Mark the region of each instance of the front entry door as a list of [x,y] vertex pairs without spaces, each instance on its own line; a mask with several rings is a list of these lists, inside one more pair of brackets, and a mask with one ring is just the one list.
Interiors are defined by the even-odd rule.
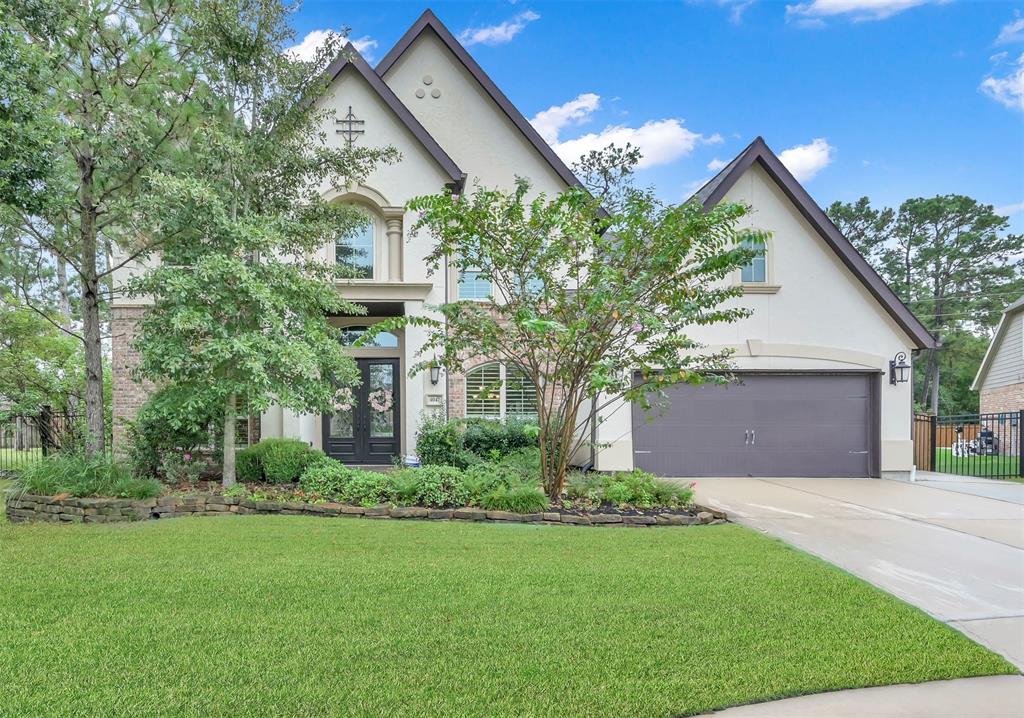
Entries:
[[399,359],[357,359],[362,379],[361,385],[351,389],[349,395],[338,401],[335,413],[323,417],[323,444],[326,454],[347,464],[389,464],[400,452],[400,416]]

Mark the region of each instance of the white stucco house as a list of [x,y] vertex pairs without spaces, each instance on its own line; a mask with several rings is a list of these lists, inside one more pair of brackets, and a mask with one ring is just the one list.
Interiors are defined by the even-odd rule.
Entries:
[[[772,234],[760,257],[733,278],[745,290],[740,302],[754,310],[751,317],[735,324],[693,330],[693,337],[711,346],[734,348],[740,384],[723,387],[679,387],[668,412],[651,418],[628,404],[609,407],[596,431],[591,461],[598,470],[642,468],[669,475],[870,476],[911,469],[911,383],[890,383],[890,364],[934,343],[932,337],[840,233],[759,137],[695,196],[708,207],[723,200],[744,201],[754,209],[744,221]],[[459,193],[477,180],[483,185],[511,188],[517,176],[529,177],[537,190],[552,195],[579,181],[433,13],[427,10],[373,69],[351,48],[330,67],[331,85],[318,102],[330,112],[326,132],[332,141],[396,147],[402,161],[378,168],[360,187],[322,189],[331,200],[360,204],[373,220],[367,233],[350,243],[364,278],[340,282],[337,291],[367,307],[369,317],[332,317],[350,340],[365,326],[388,316],[421,314],[448,300],[486,296],[488,285],[472,275],[426,276],[430,238],[408,234],[415,217],[403,208],[411,198],[449,188]],[[445,411],[450,416],[527,414],[534,399],[528,386],[508,368],[484,361],[461,376],[408,375],[423,337],[418,329],[379,336],[376,347],[351,350],[364,373],[354,409],[333,416],[297,415],[275,406],[258,418],[253,434],[298,437],[351,464],[386,464],[395,455],[415,453],[415,431],[424,412]],[[131,418],[145,399],[145,389],[131,382],[129,374],[137,359],[130,348],[136,322],[146,306],[114,301],[114,416]],[[503,379],[499,396],[481,395],[479,389]],[[336,247],[323,247],[325,260],[334,261]]]

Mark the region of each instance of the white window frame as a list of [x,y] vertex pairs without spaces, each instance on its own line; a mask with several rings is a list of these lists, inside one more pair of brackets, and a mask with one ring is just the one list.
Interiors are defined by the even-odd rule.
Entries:
[[[509,418],[507,394],[508,382],[508,366],[503,362],[488,362],[475,367],[466,373],[465,382],[464,413],[465,418],[478,418],[505,421]],[[471,414],[469,406],[470,400],[469,377],[473,373],[496,365],[499,369],[499,380],[500,384],[498,388],[499,410],[498,415],[486,414]],[[536,409],[539,399],[534,391],[535,412],[522,414],[517,413],[512,415],[513,418],[535,417],[537,413]],[[529,392],[533,387],[528,376],[523,373]]]
[[[379,220],[378,213],[372,208],[362,203],[353,202],[349,205],[360,210],[370,220],[369,231],[371,239],[371,277],[347,277],[344,281],[359,281],[363,282],[374,281],[380,276],[381,256],[381,233],[380,229],[383,223]],[[332,262],[338,265],[337,248],[340,239],[336,238],[331,245]]]
[[493,282],[489,280],[480,280],[479,278],[474,278],[473,283],[476,284],[477,282],[486,281],[489,288],[489,292],[487,296],[483,297],[464,297],[462,293],[463,277],[469,273],[479,273],[483,270],[472,268],[467,268],[458,272],[456,286],[457,299],[460,301],[476,301],[483,302],[493,300]]

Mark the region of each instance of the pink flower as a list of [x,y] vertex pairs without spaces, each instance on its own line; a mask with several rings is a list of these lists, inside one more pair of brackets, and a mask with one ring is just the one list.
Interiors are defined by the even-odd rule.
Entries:
[[183,456],[183,461],[188,462],[192,460],[192,455],[189,453],[185,453]]

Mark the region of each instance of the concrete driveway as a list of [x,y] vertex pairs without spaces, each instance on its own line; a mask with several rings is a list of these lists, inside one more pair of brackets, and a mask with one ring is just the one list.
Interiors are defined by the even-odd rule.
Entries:
[[919,483],[872,479],[698,479],[696,492],[697,502],[726,510],[732,520],[771,535],[818,556],[926,611],[1024,668],[1024,484],[926,474]]

